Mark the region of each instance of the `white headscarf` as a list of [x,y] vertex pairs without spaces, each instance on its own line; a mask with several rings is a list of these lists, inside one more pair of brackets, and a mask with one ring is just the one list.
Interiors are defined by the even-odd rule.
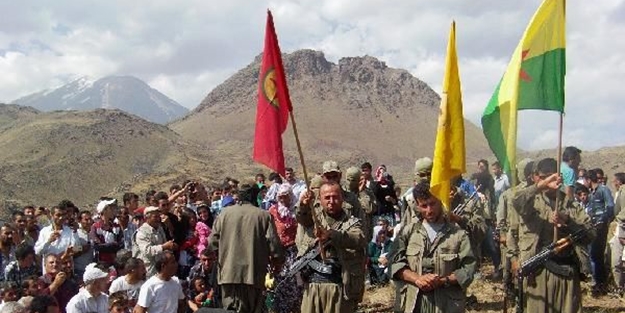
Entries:
[[292,214],[292,209],[296,203],[298,201],[297,200],[292,190],[292,189],[291,185],[287,183],[284,183],[279,186],[277,194],[278,197],[285,195],[288,195],[290,198],[290,206],[288,207],[284,206],[279,200],[278,203],[278,214],[283,218],[291,214]]

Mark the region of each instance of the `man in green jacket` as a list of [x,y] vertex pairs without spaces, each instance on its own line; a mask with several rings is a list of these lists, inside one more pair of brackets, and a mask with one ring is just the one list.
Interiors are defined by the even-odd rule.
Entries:
[[297,247],[299,251],[308,251],[319,242],[323,243],[331,239],[330,244],[324,248],[319,258],[310,264],[303,276],[305,280],[301,311],[303,313],[348,313],[355,312],[357,305],[362,299],[364,288],[365,248],[367,243],[360,219],[350,215],[344,210],[344,193],[339,184],[335,182],[326,182],[321,187],[319,195],[320,206],[314,206],[315,196],[311,191],[304,192],[296,209],[296,216],[299,224],[307,230],[297,235],[307,237],[297,241]]
[[403,308],[405,313],[419,312],[438,313],[454,313],[465,312],[466,300],[465,291],[472,281],[476,268],[476,262],[467,233],[454,223],[449,221],[443,211],[442,203],[430,193],[428,183],[424,182],[416,185],[413,190],[413,195],[420,214],[420,219],[402,228],[401,232],[394,242],[390,258],[391,262],[390,273],[393,279],[404,282],[401,292],[401,297],[397,300],[402,304],[395,306]]
[[[538,176],[535,184],[516,190],[512,198],[512,206],[519,215],[520,222],[518,226],[519,248],[519,259],[520,263],[535,255],[545,247],[557,240],[565,237],[579,230],[586,230],[585,236],[580,240],[550,259],[524,282],[523,288],[525,293],[523,306],[525,312],[566,313],[582,312],[582,295],[580,283],[580,275],[590,273],[588,254],[586,247],[593,240],[595,233],[589,217],[582,208],[569,198],[560,189],[562,182],[557,170],[557,163],[555,159],[547,158],[538,162],[535,171]],[[558,208],[554,210],[556,197],[560,197]],[[557,227],[558,238],[554,238],[554,226]]]
[[238,194],[242,201],[232,206],[227,207],[216,219],[209,240],[211,246],[218,249],[218,283],[221,287],[222,295],[222,301],[224,308],[238,312],[250,313],[254,312],[261,313],[265,305],[263,297],[265,277],[270,264],[275,274],[279,272],[284,258],[284,254],[271,215],[267,212],[256,207],[249,203],[251,190],[243,188]]

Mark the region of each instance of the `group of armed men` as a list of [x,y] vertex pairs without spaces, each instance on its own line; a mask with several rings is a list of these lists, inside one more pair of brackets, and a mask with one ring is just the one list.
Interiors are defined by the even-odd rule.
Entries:
[[[475,174],[470,181],[459,177],[452,179],[451,205],[448,209],[430,191],[429,182],[433,165],[430,158],[416,160],[414,185],[398,201],[401,219],[388,256],[388,273],[396,289],[394,312],[453,313],[467,311],[467,288],[472,282],[481,262],[481,242],[494,234],[501,250],[504,284],[518,292],[505,294],[506,298],[516,294],[517,312],[582,312],[581,281],[593,274],[589,252],[589,248],[602,224],[609,221],[598,221],[591,216],[568,183],[578,173],[569,173],[579,166],[581,151],[573,147],[566,147],[560,171],[556,159],[522,160],[516,167],[518,184],[498,195],[493,192],[495,181],[486,168],[486,175]],[[295,241],[300,259],[316,250],[315,259],[306,259],[305,270],[298,272],[298,282],[304,282],[301,312],[355,312],[364,295],[367,262],[366,247],[372,237],[375,214],[375,198],[357,167],[348,169],[346,187],[341,186],[342,172],[335,161],[326,161],[321,174],[311,180],[310,188],[302,192],[294,209],[298,227]],[[219,264],[236,263],[237,253],[232,247],[241,247],[241,243],[255,242],[256,230],[239,233],[237,238],[220,238],[220,228],[226,229],[228,214],[245,215],[253,211],[247,212],[231,210],[218,218],[223,225],[214,229],[213,241],[220,249]],[[230,303],[237,303],[238,312],[260,312],[261,291],[252,286],[240,285],[237,290],[228,292]],[[268,217],[265,221],[269,241],[268,251],[260,253],[268,262],[255,263],[262,276],[264,265],[278,273],[284,258]],[[227,227],[241,231],[245,225]],[[249,222],[240,218],[230,224]],[[264,214],[262,210],[255,210],[256,214]]]

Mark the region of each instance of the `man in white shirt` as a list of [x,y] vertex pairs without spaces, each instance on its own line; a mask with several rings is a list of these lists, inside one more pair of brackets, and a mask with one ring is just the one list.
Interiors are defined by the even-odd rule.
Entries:
[[184,301],[185,297],[180,283],[177,277],[174,277],[177,271],[178,267],[174,254],[170,251],[164,251],[156,256],[154,265],[158,272],[144,283],[140,290],[138,300],[133,312],[136,313],[156,312],[161,313],[180,313],[185,312],[186,308]]
[[95,263],[91,263],[86,267],[83,278],[85,285],[69,302],[66,307],[66,313],[105,313],[109,312],[108,307],[108,297],[105,292],[106,292],[108,283],[108,273],[104,270],[98,267]]
[[296,199],[299,199],[302,192],[306,190],[307,187],[305,182],[303,180],[297,179],[292,168],[291,169],[290,167],[285,169],[285,183],[291,186],[292,191],[295,196]]
[[[500,163],[496,160],[491,166],[493,174],[494,184],[494,196],[493,201],[498,202],[500,196],[505,190],[509,189],[511,185],[507,176],[502,170]],[[497,207],[497,203],[495,203],[493,207]]]
[[44,256],[50,254],[62,254],[71,247],[78,245],[79,241],[77,234],[70,228],[66,225],[66,209],[62,207],[52,207],[52,224],[41,229],[37,242],[35,244],[35,253],[40,256]]

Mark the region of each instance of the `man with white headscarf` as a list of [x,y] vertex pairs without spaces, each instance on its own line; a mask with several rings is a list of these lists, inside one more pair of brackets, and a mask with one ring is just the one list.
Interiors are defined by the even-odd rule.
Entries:
[[108,282],[108,273],[96,265],[96,263],[92,263],[87,266],[83,275],[83,280],[85,285],[69,302],[66,307],[66,313],[105,313],[109,312],[108,307],[108,297],[106,293]]

